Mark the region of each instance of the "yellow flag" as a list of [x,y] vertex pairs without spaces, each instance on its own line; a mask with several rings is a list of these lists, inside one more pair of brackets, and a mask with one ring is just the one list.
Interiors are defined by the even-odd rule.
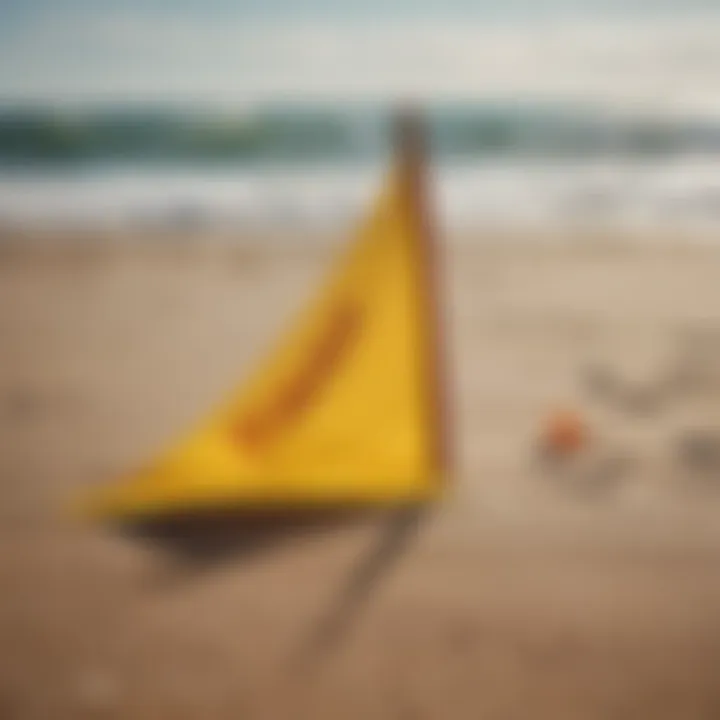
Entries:
[[225,405],[136,475],[92,494],[86,506],[92,516],[119,520],[171,512],[237,507],[408,503],[430,499],[440,492],[446,470],[438,366],[438,340],[429,248],[417,195],[407,172],[396,171],[331,278],[291,332],[251,378]]

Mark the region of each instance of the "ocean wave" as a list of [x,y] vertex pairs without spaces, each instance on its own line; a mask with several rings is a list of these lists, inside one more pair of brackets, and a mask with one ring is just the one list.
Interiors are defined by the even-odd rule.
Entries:
[[[377,158],[387,151],[391,125],[387,111],[369,106],[328,107],[270,106],[241,114],[145,108],[61,111],[40,108],[0,107],[0,168],[78,166],[120,162],[139,164],[184,165],[199,164],[249,166],[280,164],[344,163]],[[610,156],[665,157],[688,153],[720,153],[720,124],[706,119],[620,116],[587,108],[549,105],[483,103],[431,107],[427,115],[433,150],[440,161],[475,160],[517,157],[589,158]]]

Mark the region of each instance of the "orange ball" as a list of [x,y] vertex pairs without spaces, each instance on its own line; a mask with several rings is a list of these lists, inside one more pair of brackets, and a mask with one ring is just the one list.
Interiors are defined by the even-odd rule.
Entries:
[[588,432],[587,427],[581,416],[575,411],[563,410],[555,413],[549,418],[543,432],[543,445],[554,454],[567,456],[575,454],[584,448],[588,441]]

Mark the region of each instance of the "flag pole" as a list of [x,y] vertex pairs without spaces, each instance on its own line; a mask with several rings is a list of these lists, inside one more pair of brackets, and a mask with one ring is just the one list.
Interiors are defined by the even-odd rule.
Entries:
[[415,108],[403,107],[396,112],[393,125],[393,137],[396,160],[403,181],[402,186],[408,189],[410,214],[416,224],[416,229],[422,261],[420,270],[427,321],[425,334],[427,366],[431,389],[430,397],[432,421],[434,425],[432,453],[436,470],[441,481],[447,481],[453,470],[453,430],[451,422],[450,393],[447,370],[447,337],[443,304],[441,255],[429,189],[429,174],[426,131],[421,112]]

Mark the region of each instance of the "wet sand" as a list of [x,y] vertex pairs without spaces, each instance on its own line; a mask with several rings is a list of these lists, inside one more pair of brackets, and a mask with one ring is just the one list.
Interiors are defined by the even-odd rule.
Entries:
[[[554,246],[453,243],[446,265],[457,448],[457,477],[444,505],[409,523],[389,515],[274,536],[268,541],[185,560],[150,545],[77,523],[63,511],[73,492],[108,479],[145,458],[235,387],[324,272],[331,254],[323,245],[245,243],[236,247],[197,243],[144,245],[126,238],[105,244],[59,243],[54,247],[7,241],[0,249],[0,645],[0,715],[4,718],[489,718],[716,718],[720,713],[717,668],[720,656],[720,467],[713,453],[713,433],[720,433],[720,374],[713,373],[720,346],[720,250],[695,247],[628,246],[601,241]],[[586,451],[570,462],[552,463],[538,454],[538,438],[549,413],[566,406],[581,414],[590,438]],[[707,434],[704,453],[687,449],[689,432]]]

